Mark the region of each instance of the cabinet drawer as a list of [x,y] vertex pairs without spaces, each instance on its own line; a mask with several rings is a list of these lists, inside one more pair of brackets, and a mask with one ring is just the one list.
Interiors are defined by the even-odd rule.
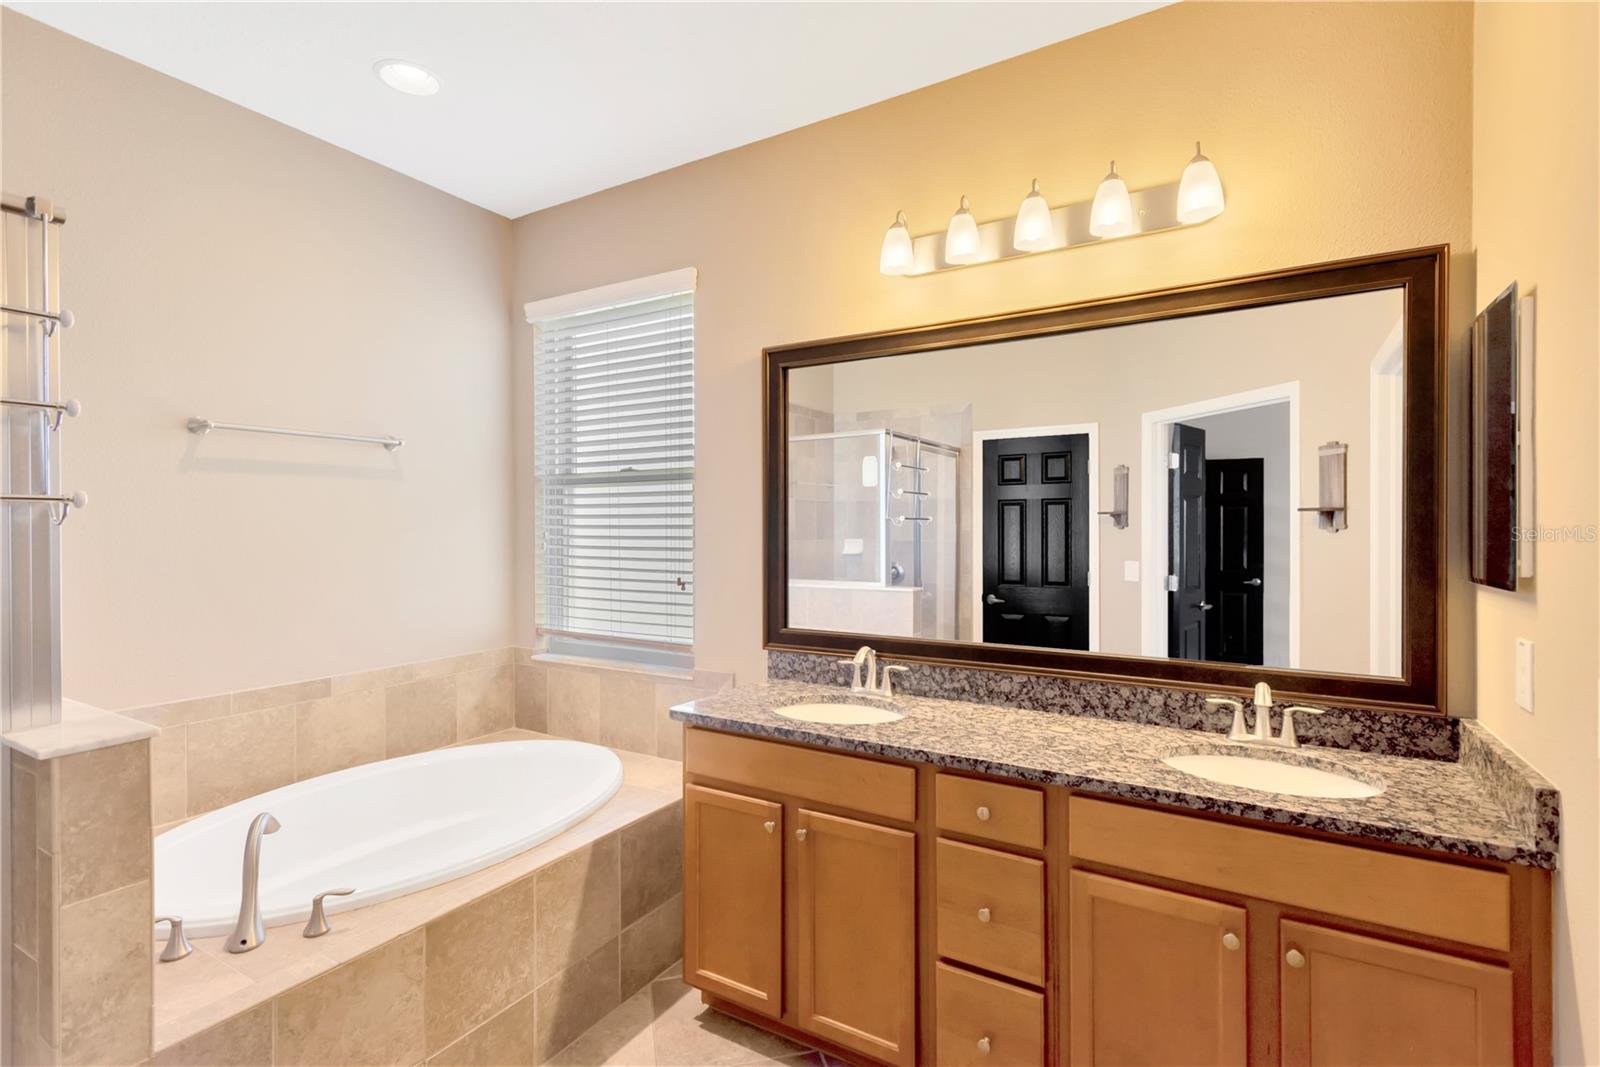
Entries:
[[1469,944],[1502,950],[1510,948],[1510,881],[1505,872],[1413,857],[1075,796],[1069,803],[1069,851],[1076,858]]
[[936,778],[936,823],[939,829],[1024,848],[1042,849],[1044,844],[1044,796],[1042,790],[1021,786],[1015,786],[941,773]]
[[691,727],[685,733],[685,770],[692,774],[907,822],[915,820],[915,770],[911,767]]
[[936,852],[936,914],[938,955],[1037,985],[1045,984],[1045,882],[1043,861],[940,838]]
[[936,1063],[943,1067],[1016,1067],[1045,1064],[1044,996],[1040,993],[939,963],[936,967]]

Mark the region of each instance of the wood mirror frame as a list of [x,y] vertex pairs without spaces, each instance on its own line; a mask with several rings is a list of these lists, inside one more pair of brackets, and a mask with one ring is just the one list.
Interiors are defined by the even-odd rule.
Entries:
[[[1447,246],[1437,246],[1022,312],[764,349],[764,647],[769,650],[841,654],[865,644],[896,660],[1058,675],[1101,681],[1191,689],[1248,688],[1261,680],[1292,698],[1432,714],[1444,714],[1445,617],[1445,407]],[[787,371],[791,369],[1234,310],[1391,288],[1403,290],[1405,399],[1402,671],[1396,678],[1090,652],[801,629],[788,627],[787,528]]]

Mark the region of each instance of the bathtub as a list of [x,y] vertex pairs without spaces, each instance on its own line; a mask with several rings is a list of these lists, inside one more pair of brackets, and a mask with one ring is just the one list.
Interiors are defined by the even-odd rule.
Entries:
[[239,910],[244,839],[252,818],[262,811],[272,812],[283,828],[262,839],[260,895],[264,923],[273,926],[306,921],[313,895],[335,888],[354,888],[355,894],[326,900],[329,913],[384,901],[476,871],[535,846],[587,817],[619,790],[623,777],[620,759],[608,749],[574,740],[496,742],[432,751],[343,770],[273,790],[198,817],[155,838],[155,915],[181,915],[191,936],[218,936],[231,932]]

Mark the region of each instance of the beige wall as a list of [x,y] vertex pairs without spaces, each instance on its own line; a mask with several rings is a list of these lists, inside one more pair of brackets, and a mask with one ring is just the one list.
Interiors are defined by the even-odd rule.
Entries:
[[[1600,151],[1596,138],[1600,127],[1600,10],[1591,4],[1479,4],[1475,14],[1473,212],[1478,307],[1514,280],[1537,297],[1535,414],[1537,523],[1544,527],[1600,524],[1596,408],[1600,393],[1600,329],[1596,298],[1600,290]],[[1596,661],[1600,650],[1600,548],[1592,542],[1561,540],[1537,545],[1537,576],[1518,592],[1477,591],[1478,707],[1483,722],[1561,788],[1563,847],[1557,882],[1555,983],[1556,1063],[1600,1064],[1600,759],[1597,755]],[[1515,705],[1513,643],[1519,636],[1535,641],[1535,714],[1530,716]]]
[[[1472,10],[1457,4],[1184,5],[1170,7],[890,101],[520,219],[515,224],[515,301],[533,299],[686,266],[697,267],[697,395],[702,429],[697,481],[697,662],[746,677],[761,673],[761,348],[767,345],[986,314],[1442,242],[1466,248],[1470,218]],[[1053,202],[1090,198],[1111,157],[1134,186],[1175,180],[1198,137],[1221,170],[1230,200],[1227,213],[1202,228],[917,279],[884,278],[877,271],[878,242],[897,209],[906,209],[916,233],[941,228],[964,192],[981,218],[1010,214],[1036,175]],[[518,462],[518,636],[524,644],[532,637],[531,334],[515,337]],[[1472,291],[1458,269],[1453,314],[1458,357]],[[1457,642],[1470,639],[1470,595],[1459,588],[1451,606]],[[1470,708],[1470,670],[1456,671],[1454,708]]]
[[[67,487],[88,492],[90,505],[63,528],[64,678],[68,695],[113,708],[204,695],[508,645],[511,551],[508,379],[508,222],[246,110],[6,11],[3,17],[3,190],[53,196],[69,219],[63,238],[63,294],[80,321],[66,336],[64,387],[85,409],[62,429]],[[381,448],[219,434],[203,440],[183,432],[184,419],[197,414],[221,420],[400,435],[407,444],[392,456]]]
[[[1402,316],[1398,290],[1121,327],[842,364],[830,369],[805,367],[790,378],[831,377],[833,412],[932,411],[969,403],[972,431],[1073,424],[1097,424],[1099,509],[1110,508],[1114,467],[1130,467],[1129,524],[1121,530],[1098,518],[1100,650],[1138,656],[1141,646],[1141,586],[1122,580],[1123,561],[1140,561],[1145,527],[1141,415],[1145,413],[1290,383],[1298,388],[1300,494],[1307,503],[1317,500],[1318,445],[1333,440],[1350,445],[1348,490],[1352,508],[1348,534],[1319,531],[1315,515],[1295,515],[1300,541],[1301,666],[1315,670],[1368,674],[1369,365]],[[965,449],[963,462],[980,463],[970,440],[951,442]],[[959,564],[968,565],[971,545],[962,545]]]

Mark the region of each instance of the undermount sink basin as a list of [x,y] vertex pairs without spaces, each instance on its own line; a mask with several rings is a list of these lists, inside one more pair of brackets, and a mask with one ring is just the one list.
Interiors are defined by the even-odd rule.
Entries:
[[787,706],[774,709],[775,714],[793,720],[836,725],[859,725],[888,723],[904,718],[903,714],[885,707],[861,704],[833,703],[809,703]]
[[1383,788],[1356,779],[1336,770],[1299,765],[1241,754],[1193,753],[1165,757],[1162,762],[1180,771],[1219,783],[1275,794],[1334,799],[1359,799],[1381,795]]

